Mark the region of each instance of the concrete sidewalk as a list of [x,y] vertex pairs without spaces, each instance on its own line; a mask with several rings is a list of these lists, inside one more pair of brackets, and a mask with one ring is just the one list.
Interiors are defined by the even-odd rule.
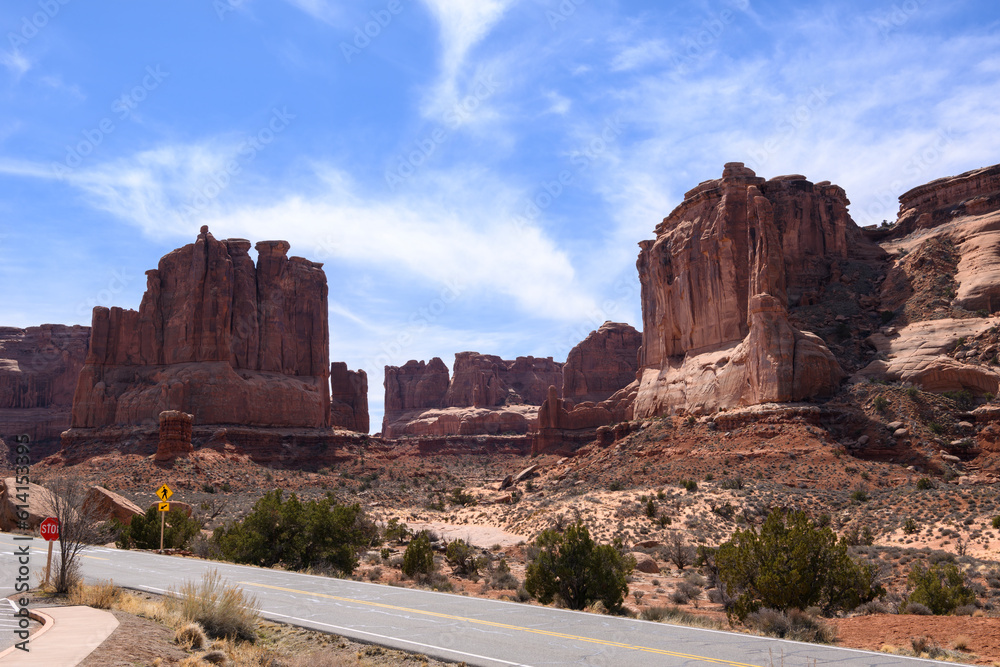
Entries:
[[29,637],[28,653],[13,647],[0,654],[0,665],[17,665],[21,667],[43,666],[48,667],[73,667],[81,662],[113,633],[120,623],[111,612],[83,606],[31,608],[31,613],[41,618],[37,619],[45,625]]

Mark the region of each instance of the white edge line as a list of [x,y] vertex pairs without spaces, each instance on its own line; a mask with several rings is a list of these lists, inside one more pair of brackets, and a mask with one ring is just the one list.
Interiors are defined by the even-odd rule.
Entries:
[[[400,642],[424,648],[437,650],[468,657],[475,658],[517,667],[531,667],[522,663],[517,663],[443,647],[413,641],[379,634],[361,630],[319,622],[286,615],[275,612],[261,612],[263,613],[300,622],[304,624],[315,624],[347,632],[364,634],[381,639],[396,642]],[[308,625],[302,627],[309,627]]]
[[[396,642],[400,642],[428,649],[443,651],[463,656],[487,660],[515,667],[531,667],[522,663],[517,663],[443,647],[370,632],[348,627],[335,625],[326,623],[282,614],[277,612],[261,610],[262,614],[280,617],[301,622],[303,626],[308,628],[310,624],[320,625],[341,631],[364,634],[381,639]],[[167,593],[168,591],[154,587],[144,586],[145,590]]]

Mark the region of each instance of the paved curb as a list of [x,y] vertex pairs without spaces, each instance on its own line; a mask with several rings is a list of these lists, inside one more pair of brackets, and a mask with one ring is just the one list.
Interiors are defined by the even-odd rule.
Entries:
[[[54,620],[51,616],[29,608],[28,613],[29,617],[37,622],[42,623],[42,627],[30,636],[28,640],[33,641],[47,632],[54,626]],[[0,653],[0,663],[4,663],[6,657],[18,650],[16,646],[12,646]]]
[[[109,612],[78,605],[72,606],[43,608],[47,613],[37,610],[29,610],[29,615],[38,615],[45,626],[30,636],[29,653],[20,652],[15,646],[0,654],[0,665],[18,665],[26,667],[30,665],[70,667],[77,665],[85,659],[109,637],[119,625],[117,618]],[[53,628],[58,629],[44,637],[44,641],[38,641]]]

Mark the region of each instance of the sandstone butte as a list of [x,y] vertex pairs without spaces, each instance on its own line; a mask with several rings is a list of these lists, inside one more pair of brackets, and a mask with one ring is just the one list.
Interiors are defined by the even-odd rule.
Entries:
[[641,335],[628,324],[605,322],[599,330],[593,332],[570,352],[565,365],[550,358],[519,357],[514,360],[504,360],[497,356],[468,352],[456,353],[453,375],[439,357],[428,362],[412,360],[400,367],[385,366],[385,414],[382,436],[390,438],[406,435],[429,436],[495,434],[522,434],[537,430],[539,407],[554,390],[557,396],[565,393],[577,400],[603,400],[635,379]]
[[[740,163],[728,163],[721,178],[704,182],[685,194],[684,200],[656,229],[656,239],[641,242],[637,265],[642,291],[643,332],[637,380],[607,400],[575,406],[553,392],[541,408],[533,452],[571,448],[596,437],[602,441],[623,434],[622,424],[671,413],[708,413],[767,403],[786,403],[825,398],[838,392],[845,377],[859,383],[870,378],[910,382],[932,391],[961,390],[997,394],[1000,375],[991,365],[955,357],[956,343],[996,328],[998,320],[990,316],[1000,305],[1000,165],[930,182],[901,195],[899,221],[887,229],[860,229],[849,216],[846,192],[828,182],[813,183],[798,174],[764,180]],[[947,305],[930,312],[914,305],[925,257],[940,247],[954,248],[958,264],[944,277],[955,282],[955,291]],[[863,334],[871,361],[859,369],[841,345],[828,345],[830,321],[838,308],[841,326],[859,325],[881,311],[901,325]],[[869,295],[858,275],[877,275],[882,288]],[[826,327],[825,339],[793,323],[805,319]],[[821,309],[828,321],[811,316]],[[921,259],[907,260],[908,251]]]
[[[962,390],[998,394],[1000,378],[987,340],[975,357],[957,350],[966,339],[983,340],[997,330],[1000,291],[1000,164],[933,181],[902,194],[896,224],[860,229],[850,217],[845,191],[826,181],[815,183],[798,174],[764,180],[740,163],[728,163],[719,179],[702,182],[655,229],[655,238],[641,242],[637,266],[641,286],[642,334],[625,324],[607,323],[574,348],[564,364],[548,358],[520,357],[512,361],[473,352],[457,353],[453,372],[438,358],[386,368],[384,437],[534,433],[533,451],[571,449],[581,443],[618,437],[643,420],[671,413],[710,414],[747,406],[817,400],[836,394],[844,381],[863,382],[870,378],[910,382],[932,391]],[[140,311],[95,308],[89,348],[74,395],[71,421],[76,430],[119,424],[155,425],[165,409],[191,413],[195,424],[310,427],[337,425],[367,431],[367,375],[328,362],[326,279],[320,264],[287,255],[286,241],[259,242],[256,267],[242,238],[217,241],[203,228],[197,242],[166,255],[150,276]],[[46,325],[26,330],[0,329],[0,415],[6,419],[1,437],[25,430],[40,437],[65,425],[68,391],[80,360],[86,328]],[[839,339],[834,325],[847,329]]]
[[203,226],[197,240],[162,257],[156,270],[147,271],[147,288],[138,311],[100,307],[94,309],[88,353],[77,383],[72,405],[72,431],[120,425],[157,425],[164,410],[192,414],[194,425],[223,424],[257,427],[367,427],[366,379],[335,364],[333,394],[337,420],[332,419],[329,351],[327,281],[321,264],[297,256],[288,257],[289,244],[284,241],[258,241],[256,266],[248,253],[251,243],[244,239],[217,240]]

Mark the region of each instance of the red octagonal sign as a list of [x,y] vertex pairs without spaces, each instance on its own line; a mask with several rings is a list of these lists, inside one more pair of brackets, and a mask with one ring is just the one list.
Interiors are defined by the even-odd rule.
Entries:
[[40,525],[40,529],[41,537],[48,541],[54,541],[59,539],[59,523],[58,518],[50,517],[43,520]]

